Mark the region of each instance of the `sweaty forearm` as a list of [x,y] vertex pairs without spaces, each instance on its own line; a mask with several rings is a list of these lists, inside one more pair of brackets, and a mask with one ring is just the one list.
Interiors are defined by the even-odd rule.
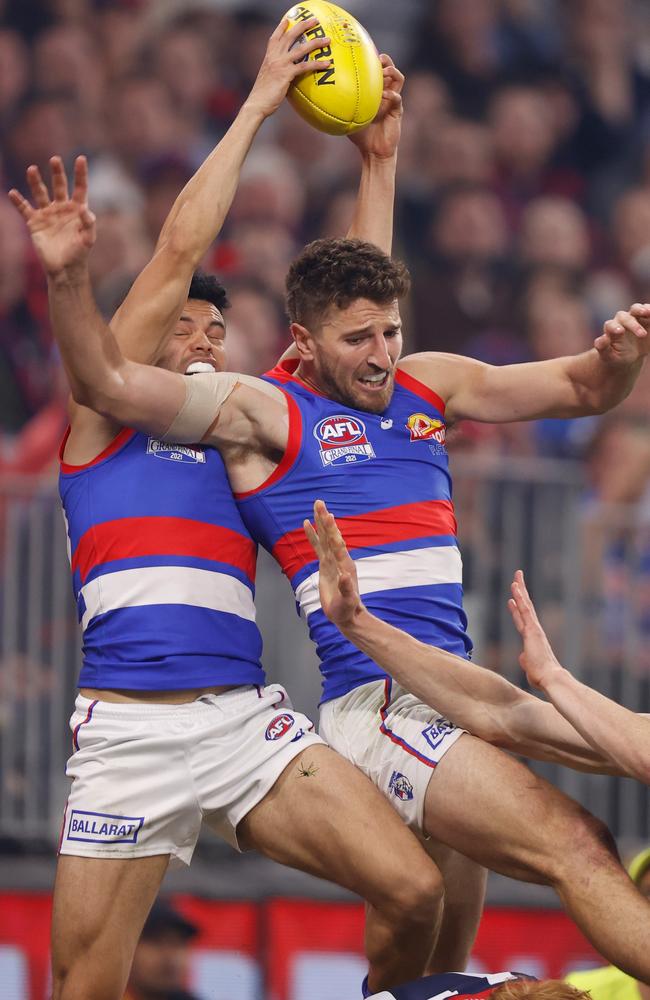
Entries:
[[566,359],[567,372],[575,393],[578,412],[585,415],[605,412],[617,405],[630,394],[642,367],[642,358],[630,364],[612,364],[603,359],[597,350],[592,349],[582,354]]
[[388,255],[392,254],[393,222],[397,154],[387,158],[380,158],[373,156],[364,156],[360,183],[353,220],[347,234],[347,238],[359,238],[376,245]]
[[561,668],[554,671],[542,685],[542,689],[556,708],[596,751],[605,755],[627,774],[650,785],[650,720],[629,710],[580,682],[565,669]]
[[123,359],[112,332],[99,312],[94,298],[87,264],[48,275],[48,301],[51,324],[75,400],[85,405],[92,405],[93,398],[105,391],[118,372]]
[[181,191],[172,208],[160,234],[158,247],[168,242],[190,259],[192,268],[196,267],[207,250],[220,231],[235,194],[239,180],[240,171],[253,140],[264,119],[264,115],[256,108],[245,103],[224,137]]
[[343,628],[345,636],[390,674],[402,686],[458,725],[486,741],[518,754],[598,773],[621,773],[603,755],[592,748],[552,706],[523,691],[498,674],[438,648],[426,645],[375,617],[364,608],[355,617],[354,623]]

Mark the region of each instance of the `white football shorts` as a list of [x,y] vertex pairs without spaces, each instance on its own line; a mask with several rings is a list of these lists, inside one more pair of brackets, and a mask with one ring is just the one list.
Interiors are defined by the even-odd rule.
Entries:
[[73,736],[73,752],[67,763],[67,775],[73,780],[61,831],[60,853],[98,858],[126,858],[170,854],[171,865],[190,864],[202,821],[237,850],[237,824],[264,798],[288,764],[314,744],[323,744],[308,717],[294,711],[284,689],[279,684],[260,688],[250,685],[220,694],[207,694],[187,704],[109,703],[78,696],[70,724]]
[[358,687],[345,695],[327,702],[321,706],[319,731],[328,744],[362,770],[388,799],[410,828],[423,836],[424,805],[427,788],[438,762],[465,731],[459,728],[390,679],[373,681]]

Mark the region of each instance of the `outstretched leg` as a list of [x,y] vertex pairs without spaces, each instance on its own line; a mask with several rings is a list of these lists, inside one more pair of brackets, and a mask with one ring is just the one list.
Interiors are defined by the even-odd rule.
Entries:
[[612,963],[643,982],[650,982],[650,902],[642,897],[620,864],[613,840],[605,826],[572,800],[510,756],[465,733],[439,763],[427,789],[425,804],[425,831],[491,869],[514,878],[554,886],[568,912],[598,951]]
[[370,966],[369,985],[375,992],[424,973],[441,917],[443,885],[437,868],[382,795],[361,772],[327,746],[310,747],[303,759],[297,757],[283,772],[268,795],[240,822],[237,833],[242,846],[252,847],[276,861],[336,882],[367,899],[366,948]]
[[60,855],[55,884],[52,923],[53,1000],[122,1000],[134,952],[143,926],[167,868],[169,855],[161,855],[123,860],[94,858]]

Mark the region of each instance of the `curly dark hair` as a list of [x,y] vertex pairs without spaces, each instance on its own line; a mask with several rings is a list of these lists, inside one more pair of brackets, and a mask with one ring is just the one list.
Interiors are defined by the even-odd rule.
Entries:
[[308,244],[296,260],[290,266],[286,281],[286,308],[290,321],[308,326],[324,316],[331,305],[344,310],[357,299],[363,298],[381,304],[387,304],[406,295],[410,288],[410,276],[405,264],[393,260],[374,245],[360,239],[321,239]]
[[194,299],[208,302],[212,304],[222,313],[230,304],[228,300],[226,290],[219,280],[213,275],[209,275],[201,270],[196,270],[193,275],[188,292],[188,299]]

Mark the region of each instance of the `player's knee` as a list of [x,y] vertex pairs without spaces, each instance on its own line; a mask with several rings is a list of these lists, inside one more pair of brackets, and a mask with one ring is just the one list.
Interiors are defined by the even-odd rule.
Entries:
[[394,885],[389,904],[391,910],[401,923],[424,924],[432,926],[435,922],[444,900],[444,884],[442,876],[437,867],[429,861],[426,865],[419,866],[413,871],[403,874]]
[[551,876],[561,880],[567,877],[572,877],[578,871],[589,870],[597,865],[619,863],[618,851],[613,836],[605,823],[580,807],[569,821],[564,824],[563,837],[555,841]]

